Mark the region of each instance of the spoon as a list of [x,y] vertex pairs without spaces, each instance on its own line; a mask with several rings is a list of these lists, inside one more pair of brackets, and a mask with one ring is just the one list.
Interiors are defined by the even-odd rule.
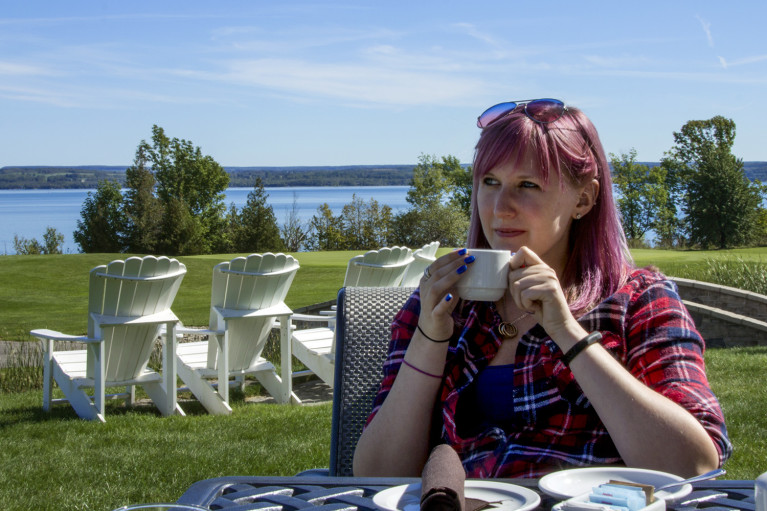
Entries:
[[681,486],[686,484],[691,483],[702,481],[710,479],[717,477],[726,473],[725,469],[718,468],[697,476],[668,484],[655,488],[655,491],[659,491],[668,489],[674,487]]

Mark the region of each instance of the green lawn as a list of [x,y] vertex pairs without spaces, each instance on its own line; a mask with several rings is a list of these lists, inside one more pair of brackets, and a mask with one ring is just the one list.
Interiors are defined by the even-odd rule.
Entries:
[[[234,393],[232,416],[208,416],[195,401],[181,405],[189,416],[161,418],[151,406],[128,410],[110,402],[106,424],[80,421],[69,406],[58,405],[49,415],[41,411],[41,391],[34,390],[15,394],[0,394],[0,506],[4,509],[69,509],[108,510],[127,503],[176,500],[194,481],[226,475],[288,475],[328,464],[331,405],[298,407],[246,402],[242,394]],[[0,339],[28,340],[28,329],[47,327],[75,334],[84,332],[87,295],[87,273],[91,267],[121,256],[99,255],[0,256]],[[752,479],[767,469],[767,347],[740,349],[710,349],[706,356],[710,383],[721,401],[736,451],[727,465],[727,479]],[[295,253],[301,266],[287,300],[292,308],[333,300],[343,279],[346,262],[355,252]],[[189,269],[173,309],[189,326],[207,323],[211,268],[226,257],[218,256],[180,257]],[[638,265],[655,264],[665,271],[705,265],[707,258],[739,258],[744,261],[764,262],[767,248],[732,251],[678,252],[647,250],[633,251]],[[258,391],[256,386],[248,386],[248,392]]]

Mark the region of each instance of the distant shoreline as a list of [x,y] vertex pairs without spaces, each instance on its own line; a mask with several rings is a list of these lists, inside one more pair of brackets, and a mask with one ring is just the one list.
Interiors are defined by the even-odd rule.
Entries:
[[[410,186],[415,165],[344,165],[342,166],[290,166],[280,167],[268,166],[224,167],[230,177],[229,188],[252,188],[259,177],[265,187],[336,186]],[[82,166],[10,166],[0,167],[0,190],[71,189],[97,189],[99,181],[108,180],[124,186],[126,166],[110,166],[84,165]],[[746,177],[750,180],[757,180],[767,183],[767,161],[743,162]],[[659,165],[659,162],[637,162],[651,167]]]
[[[346,166],[276,167],[224,167],[230,178],[229,187],[253,187],[258,177],[265,187],[329,186],[407,186],[411,182],[414,165],[348,165]],[[125,182],[125,172],[128,167],[119,166],[7,166],[0,168],[0,189],[96,189],[99,182],[104,180],[116,182],[123,186]]]

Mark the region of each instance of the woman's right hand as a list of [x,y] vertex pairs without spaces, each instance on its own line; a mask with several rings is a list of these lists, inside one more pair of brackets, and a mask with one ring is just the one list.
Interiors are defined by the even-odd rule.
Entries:
[[469,254],[466,248],[454,250],[433,262],[428,268],[420,282],[420,292],[421,310],[418,325],[425,335],[433,339],[447,339],[453,334],[453,320],[451,315],[458,301],[453,295],[457,283],[467,268],[474,260],[474,256]]

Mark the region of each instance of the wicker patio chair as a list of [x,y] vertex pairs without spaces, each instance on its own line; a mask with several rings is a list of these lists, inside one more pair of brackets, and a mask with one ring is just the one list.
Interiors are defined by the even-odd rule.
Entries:
[[374,288],[349,287],[341,289],[338,296],[337,337],[329,476],[351,476],[354,450],[372,406],[373,399],[382,376],[382,366],[387,354],[390,337],[390,326],[394,317],[415,289],[411,287],[380,287]]

